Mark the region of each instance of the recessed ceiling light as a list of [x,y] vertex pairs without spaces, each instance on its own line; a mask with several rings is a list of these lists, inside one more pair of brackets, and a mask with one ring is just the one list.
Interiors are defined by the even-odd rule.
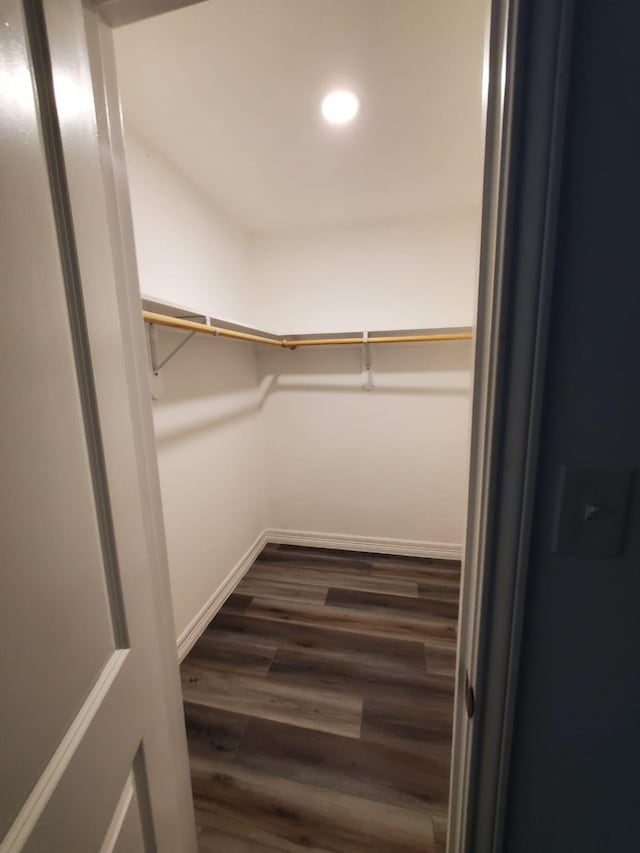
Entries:
[[330,124],[342,125],[348,123],[356,116],[359,108],[359,101],[355,94],[346,90],[336,90],[327,94],[322,101],[321,110],[324,117]]

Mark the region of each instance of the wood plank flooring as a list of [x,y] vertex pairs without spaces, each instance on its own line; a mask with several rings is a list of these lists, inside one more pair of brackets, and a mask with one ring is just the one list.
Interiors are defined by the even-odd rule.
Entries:
[[180,667],[200,851],[225,853],[445,853],[460,566],[456,562],[272,545],[264,550]]

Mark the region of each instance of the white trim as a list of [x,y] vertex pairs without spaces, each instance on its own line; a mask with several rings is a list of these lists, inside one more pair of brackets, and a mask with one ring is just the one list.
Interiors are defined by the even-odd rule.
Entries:
[[474,334],[472,423],[468,461],[467,526],[465,540],[465,570],[462,574],[458,627],[458,640],[452,741],[447,843],[447,853],[459,853],[471,847],[469,831],[473,739],[476,723],[467,716],[465,690],[467,678],[478,696],[477,660],[480,634],[485,618],[487,575],[484,556],[494,447],[496,398],[501,365],[498,356],[503,333],[501,329],[503,259],[505,252],[504,201],[507,195],[510,158],[513,93],[513,58],[515,54],[515,17],[519,0],[492,0],[489,10],[484,73],[487,99],[483,107],[484,141],[483,207],[478,264],[478,288]]
[[277,529],[267,529],[265,533],[266,541],[270,543],[357,551],[441,559],[462,560],[463,549],[461,544],[420,541],[355,535]]
[[[126,505],[122,541],[132,548],[132,540],[143,534],[144,559],[136,559],[136,576],[145,579],[144,584],[134,582],[133,596],[152,627],[141,636],[156,672],[151,676],[158,707],[149,708],[145,718],[144,755],[137,781],[137,803],[145,839],[160,835],[159,849],[195,853],[197,844],[180,682],[175,653],[175,631],[155,436],[147,373],[146,339],[140,320],[140,294],[118,84],[113,34],[98,12],[90,10],[91,3],[51,4],[44,6],[69,6],[84,18],[77,30],[86,34],[93,81],[97,138],[95,166],[100,171],[103,190],[100,196],[106,230],[99,228],[110,243],[115,293],[118,309],[114,321],[122,338],[122,370],[127,382],[134,458],[127,471],[118,490],[132,499]],[[113,357],[106,357],[109,363],[104,369],[106,408],[112,408],[110,369],[115,371]],[[107,338],[113,345],[116,333],[96,335],[95,345]],[[70,160],[75,162],[78,158],[71,128]],[[86,189],[80,196],[79,210],[86,210]],[[110,488],[113,469],[107,461]]]
[[374,537],[267,528],[258,537],[180,635],[177,641],[178,662],[182,662],[208,625],[254,562],[266,544],[287,544],[307,547],[326,548],[387,554],[453,560],[462,560],[463,545],[448,543],[442,543]]
[[132,803],[134,794],[134,788],[133,773],[130,773],[126,781],[120,798],[113,815],[111,823],[106,833],[100,853],[113,853],[120,837],[124,823]]
[[178,638],[177,645],[178,661],[182,662],[204,631],[211,620],[221,607],[253,563],[267,542],[266,531],[263,531],[240,559]]

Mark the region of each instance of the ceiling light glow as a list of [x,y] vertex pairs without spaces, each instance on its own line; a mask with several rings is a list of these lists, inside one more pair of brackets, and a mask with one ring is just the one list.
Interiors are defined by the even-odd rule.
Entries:
[[359,101],[355,94],[346,90],[337,90],[329,93],[324,97],[321,107],[322,114],[326,121],[332,124],[339,125],[343,125],[353,120],[358,112],[359,106]]

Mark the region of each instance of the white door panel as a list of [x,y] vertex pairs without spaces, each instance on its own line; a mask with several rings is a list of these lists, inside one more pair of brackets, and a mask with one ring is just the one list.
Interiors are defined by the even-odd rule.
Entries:
[[[0,478],[4,489],[0,532],[1,550],[4,569],[0,613],[4,641],[0,645],[0,671],[12,674],[0,704],[0,730],[12,734],[5,742],[0,803],[0,834],[6,831],[25,794],[32,788],[115,648],[100,534],[95,507],[92,478],[47,172],[29,74],[23,23],[16,3],[4,15],[5,42],[0,58],[0,124],[0,195],[15,202],[3,213],[0,243],[3,271],[0,305],[3,356],[0,360],[0,385],[2,389],[2,428],[0,432]],[[22,134],[16,141],[11,120],[18,115]]]
[[99,851],[110,824],[126,780],[136,764],[136,755],[140,745],[141,718],[144,706],[130,700],[136,695],[136,668],[131,660],[131,651],[122,651],[114,654],[97,685],[72,726],[40,782],[44,801],[40,810],[35,802],[34,818],[27,821],[19,849],[35,853],[50,851]]
[[83,10],[78,1],[0,0],[0,255],[2,259],[0,391],[2,402],[0,445],[2,592],[0,599],[2,698],[0,705],[0,849],[51,853],[156,850],[178,853],[195,849],[173,632],[162,546],[150,539],[162,525],[150,517],[155,483],[148,480],[148,458],[141,458],[145,437],[136,396],[144,386],[136,380],[132,337],[142,329],[128,328],[126,283],[117,279],[105,194]]

